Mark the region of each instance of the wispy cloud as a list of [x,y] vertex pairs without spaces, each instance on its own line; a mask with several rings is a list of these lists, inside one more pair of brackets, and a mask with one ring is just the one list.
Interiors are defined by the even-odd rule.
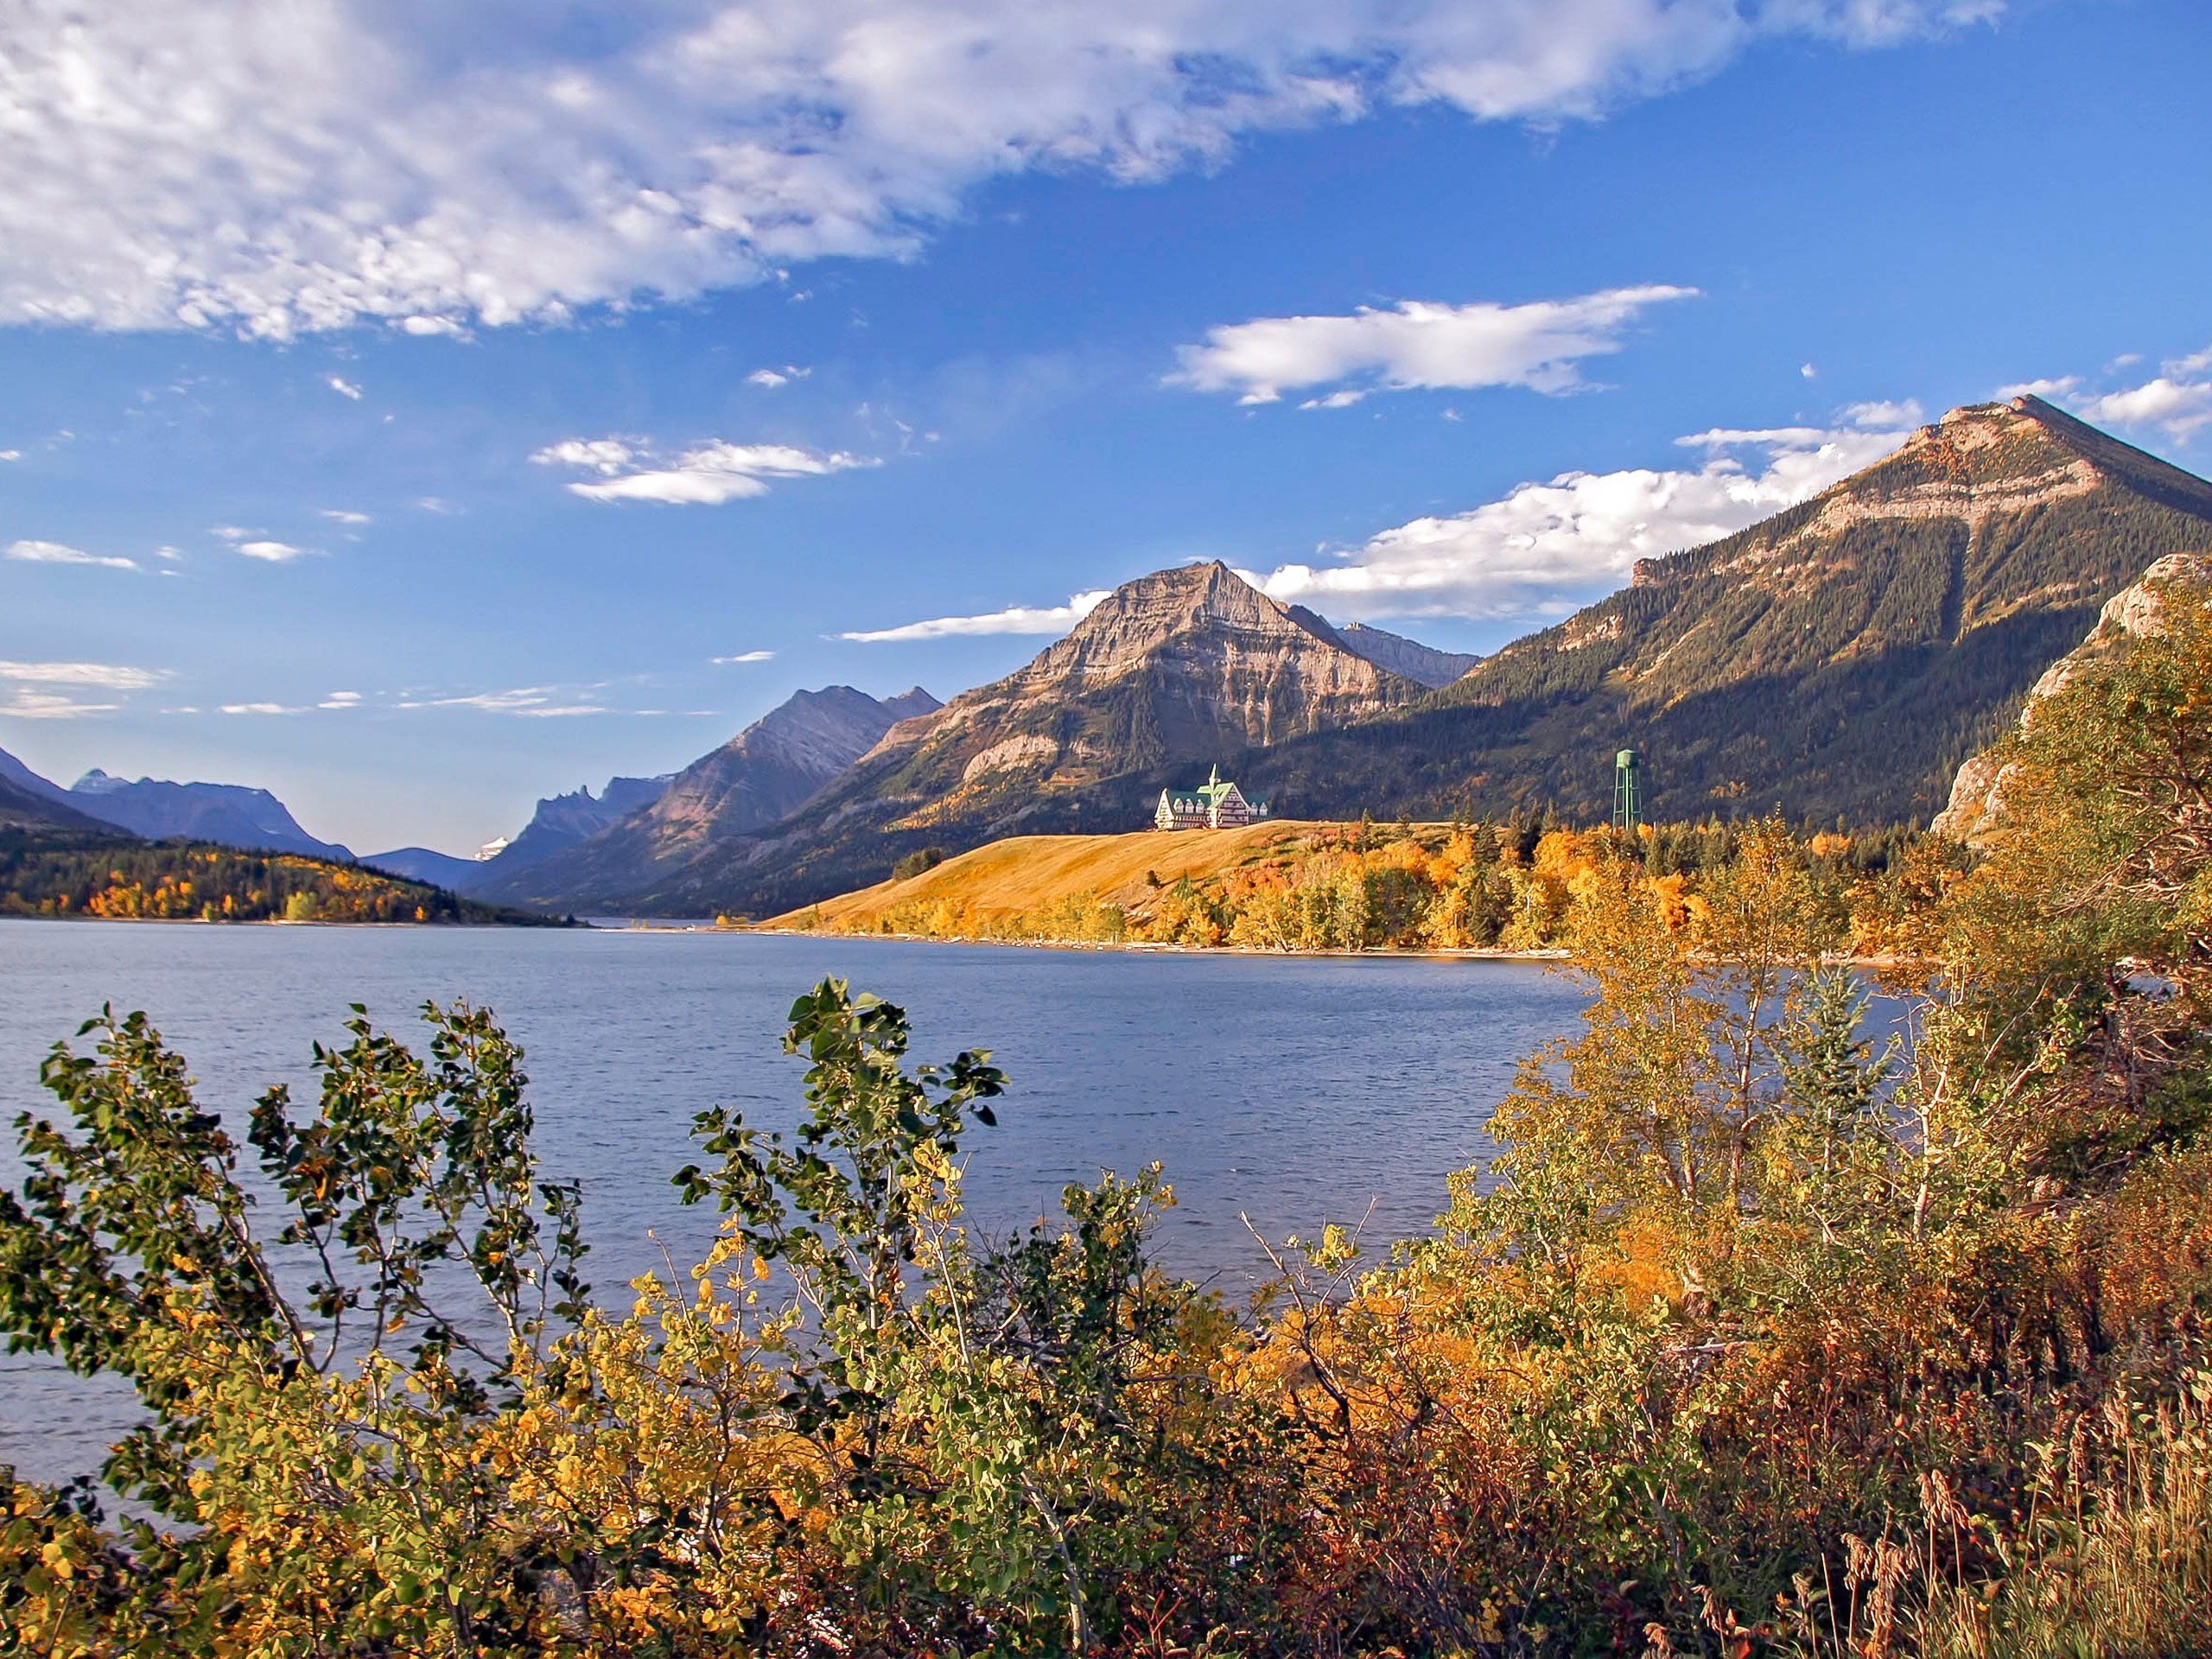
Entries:
[[315,705],[320,709],[340,710],[356,709],[363,704],[362,694],[350,690],[337,690],[330,693]]
[[220,713],[230,715],[289,715],[309,712],[308,705],[287,705],[271,702],[251,702],[220,705]]
[[531,718],[556,718],[607,715],[614,711],[596,702],[584,701],[577,694],[556,687],[527,687],[436,697],[418,697],[400,701],[397,706],[403,709],[466,709],[487,713]]
[[793,380],[807,377],[812,372],[810,367],[785,364],[781,369],[763,366],[743,377],[747,384],[771,390],[781,387]]
[[83,702],[68,695],[29,687],[10,687],[0,700],[0,715],[24,719],[60,719],[79,718],[115,712],[121,707],[112,702]]
[[48,685],[69,685],[124,691],[149,689],[170,677],[167,671],[129,666],[84,662],[32,662],[0,660],[0,680]]
[[710,659],[715,665],[728,665],[759,663],[771,660],[776,653],[770,650],[755,650],[731,655],[715,657]]
[[18,449],[10,449],[0,450],[0,461],[13,461],[21,460],[22,452]]
[[371,515],[359,512],[340,509],[322,509],[319,516],[349,527],[365,526],[372,522]]
[[700,442],[663,463],[645,439],[608,437],[565,440],[537,450],[530,459],[538,464],[564,467],[598,474],[600,481],[571,481],[567,489],[585,499],[601,502],[642,501],[671,505],[715,505],[766,493],[771,480],[820,475],[881,464],[877,459],[840,452],[825,453],[779,444],[736,444],[716,439]]
[[5,556],[14,561],[89,566],[129,570],[139,569],[137,563],[129,557],[95,555],[65,544],[42,540],[16,540],[9,545]]
[[277,25],[239,29],[236,7],[212,0],[87,8],[72,0],[16,0],[9,21],[10,118],[0,135],[0,321],[123,328],[226,327],[270,339],[375,319],[410,335],[454,335],[651,296],[681,298],[820,257],[900,256],[959,212],[969,189],[1029,166],[1143,181],[1225,162],[1246,135],[1440,105],[1480,120],[1579,120],[1712,74],[1763,40],[1785,36],[1876,47],[1999,14],[2003,0],[1518,0],[1513,4],[1378,0],[1285,6],[1251,0],[1128,0],[1114,6],[1037,6],[1033,0],[826,0],[799,6],[724,0],[613,10],[587,45],[563,51],[558,30],[458,53],[440,31],[405,30],[339,0],[299,0]]
[[334,373],[326,378],[326,385],[334,391],[352,401],[360,401],[363,396],[362,388]]
[[1574,390],[1584,384],[1577,365],[1581,359],[1619,351],[1622,332],[1651,305],[1694,297],[1697,289],[1668,285],[1646,285],[1519,305],[1405,302],[1388,309],[1362,308],[1350,315],[1263,318],[1211,329],[1203,344],[1178,348],[1181,368],[1168,382],[1203,391],[1233,391],[1246,404],[1274,402],[1287,391],[1357,381],[1301,407],[1339,408],[1358,401],[1373,391],[1518,386],[1552,394]]
[[843,640],[869,643],[919,640],[964,635],[1048,635],[1065,632],[1110,594],[1111,590],[1095,590],[1073,594],[1065,605],[1046,607],[1014,607],[987,613],[931,619],[880,630],[847,632],[836,636]]
[[213,526],[208,533],[230,545],[232,550],[243,556],[267,563],[288,563],[315,550],[268,537],[265,531],[240,526],[226,524]]

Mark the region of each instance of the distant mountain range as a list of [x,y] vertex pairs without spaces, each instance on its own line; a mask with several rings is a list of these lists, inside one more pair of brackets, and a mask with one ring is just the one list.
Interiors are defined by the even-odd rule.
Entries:
[[[1780,809],[1796,819],[1925,822],[1944,804],[1955,771],[2012,720],[2037,677],[2080,641],[2104,605],[2163,557],[2212,552],[2212,486],[2029,397],[1953,410],[1890,456],[1805,502],[1715,543],[1638,563],[1628,588],[1481,659],[1275,601],[1216,563],[1159,572],[1124,585],[1022,670],[941,704],[919,689],[885,700],[840,685],[800,693],[683,772],[542,799],[524,831],[487,861],[404,848],[365,861],[487,899],[582,912],[774,914],[880,880],[904,854],[935,846],[955,852],[1013,834],[1122,831],[1144,826],[1158,791],[1214,764],[1291,817],[1500,816],[1550,807],[1586,823],[1606,816],[1616,749],[1642,751],[1648,814],[1669,820]],[[345,855],[308,836],[267,792],[221,785],[122,783],[97,772],[65,791],[0,754],[0,814],[75,813],[137,830]]]
[[[634,907],[642,894],[665,893],[680,906],[689,871],[719,868],[724,845],[793,814],[849,769],[900,721],[935,714],[942,705],[919,687],[881,701],[846,685],[798,693],[732,740],[659,785],[640,806],[585,839],[499,874],[471,890],[482,896],[582,912]],[[528,838],[527,832],[486,868],[498,873]]]
[[1649,814],[1669,819],[1780,809],[1796,818],[1925,822],[1943,804],[1954,772],[2008,721],[2037,675],[2079,641],[2103,603],[2164,556],[2212,548],[2212,486],[2031,397],[1955,410],[1884,461],[1754,527],[1699,549],[1638,563],[1629,588],[1481,661],[1454,658],[1376,629],[1343,627],[1257,593],[1220,564],[1165,571],[1127,584],[1022,671],[893,728],[846,772],[781,821],[754,824],[696,798],[678,814],[664,803],[569,849],[499,896],[549,906],[772,914],[880,879],[900,855],[930,845],[957,850],[1011,834],[1137,829],[1160,789],[1212,762],[1289,817],[1505,815],[1548,807],[1585,822],[1607,814],[1615,750],[1642,750]]
[[294,852],[346,863],[353,861],[349,849],[312,837],[269,791],[241,785],[115,778],[95,767],[67,790],[35,772],[13,756],[0,750],[0,781],[15,798],[10,812],[29,815],[30,802],[41,803],[53,828],[118,830],[148,840],[182,838],[246,849]]

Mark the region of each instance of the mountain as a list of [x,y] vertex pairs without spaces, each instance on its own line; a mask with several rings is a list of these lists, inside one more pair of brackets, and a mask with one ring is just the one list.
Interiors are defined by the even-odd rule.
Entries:
[[[2116,653],[2126,640],[2161,631],[2164,603],[2158,587],[2174,583],[2201,591],[2212,583],[2212,556],[2171,555],[2155,563],[2138,582],[2104,604],[2096,626],[2081,645],[2047,670],[2032,686],[2020,710],[2018,725],[2025,730],[2043,701],[2059,693],[2088,665]],[[1984,753],[1967,760],[1955,777],[1945,810],[1936,817],[1931,830],[1979,848],[1988,846],[2005,817],[2004,794],[2012,767]]]
[[594,798],[588,785],[572,792],[538,800],[530,821],[514,837],[494,844],[499,849],[488,858],[474,863],[467,890],[497,885],[610,827],[637,810],[652,804],[666,791],[676,774],[652,778],[612,777],[600,798]]
[[67,805],[70,804],[68,791],[32,771],[16,757],[3,750],[0,750],[0,781],[27,796]]
[[1288,802],[1300,816],[1501,814],[1548,805],[1586,823],[1608,815],[1616,750],[1641,750],[1648,817],[1674,820],[1777,808],[1795,818],[1925,822],[1945,801],[1955,769],[2001,729],[2043,671],[2079,641],[2107,601],[2163,556],[2212,548],[2212,486],[2031,397],[1954,410],[1886,459],[1759,524],[1700,548],[1637,563],[1630,586],[1553,627],[1512,643],[1441,690],[1380,718],[1236,760],[1239,783]]
[[1438,690],[1464,676],[1483,659],[1478,654],[1444,652],[1395,633],[1359,623],[1353,623],[1334,630],[1340,644],[1386,671]]
[[[959,850],[1008,834],[1133,827],[1151,806],[1133,798],[1128,782],[1168,765],[1194,771],[1223,756],[1341,725],[1420,697],[1424,689],[1352,652],[1319,615],[1263,595],[1217,562],[1155,573],[1124,585],[1020,671],[957,697],[938,712],[898,723],[847,773],[766,834],[733,835],[719,817],[669,826],[690,838],[682,859],[659,855],[621,898],[624,906],[695,915],[711,909],[767,914],[881,878],[901,854],[932,845]],[[574,908],[590,900],[549,880],[536,898]],[[674,788],[656,814],[680,798]]]
[[134,782],[115,778],[95,767],[65,792],[67,804],[86,816],[151,840],[181,837],[246,849],[295,852],[340,861],[351,861],[353,855],[345,847],[319,841],[307,833],[282,804],[267,791],[242,785],[174,782],[143,778]]
[[428,883],[456,893],[464,892],[471,883],[482,878],[486,867],[483,861],[461,858],[416,846],[363,856],[359,861],[362,866],[406,880]]
[[[15,782],[13,768],[0,768],[0,830],[67,831],[113,837],[117,833],[111,826],[90,817],[45,793],[35,791]],[[0,760],[13,760],[1,751]]]
[[[723,843],[777,822],[804,806],[901,721],[932,715],[942,705],[921,688],[881,701],[846,685],[797,693],[721,747],[676,774],[636,809],[547,855],[512,863],[529,839],[529,831],[486,867],[489,876],[471,891],[516,902],[588,911],[631,907],[647,892],[682,890],[688,871],[715,863]],[[541,816],[556,803],[540,802]]]

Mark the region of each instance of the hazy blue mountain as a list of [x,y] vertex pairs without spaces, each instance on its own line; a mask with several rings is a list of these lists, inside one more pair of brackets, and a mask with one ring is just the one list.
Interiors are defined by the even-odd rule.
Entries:
[[595,798],[588,785],[574,791],[539,799],[529,823],[494,857],[474,864],[470,888],[486,887],[511,880],[555,855],[586,840],[660,799],[677,774],[671,773],[652,778],[617,777],[610,779],[603,791]]
[[467,892],[468,887],[483,877],[488,861],[461,858],[420,847],[410,847],[363,856],[359,861],[365,866],[410,880],[423,881],[457,893]]
[[149,839],[188,838],[246,849],[291,851],[346,862],[353,857],[349,849],[312,837],[269,791],[247,786],[197,782],[181,783],[143,778],[132,781],[115,778],[94,767],[66,792],[65,801],[81,813]]
[[64,804],[70,804],[69,793],[66,789],[33,772],[19,760],[4,750],[0,750],[0,782],[4,782],[29,795]]
[[[877,699],[847,685],[798,693],[732,740],[679,772],[648,804],[575,844],[475,889],[486,896],[578,912],[625,908],[636,895],[659,887],[679,871],[716,858],[718,848],[789,817],[836,780],[901,722],[934,715],[942,705],[919,687],[891,699]],[[516,850],[511,848],[486,868],[499,870]]]
[[1337,636],[1347,648],[1383,669],[1435,690],[1460,678],[1484,659],[1478,654],[1446,652],[1390,632],[1358,622],[1336,627]]

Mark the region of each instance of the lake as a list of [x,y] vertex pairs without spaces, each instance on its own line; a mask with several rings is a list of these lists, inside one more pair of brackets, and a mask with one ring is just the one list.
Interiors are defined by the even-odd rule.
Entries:
[[[712,1239],[712,1210],[679,1206],[668,1177],[693,1158],[691,1116],[720,1103],[772,1128],[799,1122],[801,1060],[782,1055],[779,1039],[793,997],[830,974],[905,1006],[913,1020],[912,1061],[947,1061],[962,1047],[988,1047],[1011,1079],[995,1129],[976,1127],[964,1141],[970,1215],[994,1232],[1057,1211],[1062,1186],[1160,1160],[1179,1200],[1156,1233],[1156,1255],[1173,1270],[1241,1290],[1265,1268],[1239,1214],[1274,1237],[1363,1217],[1376,1244],[1425,1231],[1445,1203],[1444,1176],[1491,1154],[1484,1127],[1522,1054],[1573,1026],[1585,999],[1571,982],[1534,963],[1488,960],[1098,952],[696,931],[220,926],[0,920],[0,1114],[47,1109],[38,1061],[104,1003],[145,1010],[196,1077],[200,1103],[242,1128],[253,1097],[272,1083],[290,1083],[296,1105],[314,1101],[311,1044],[340,1042],[350,1002],[404,1037],[425,999],[488,1004],[525,1050],[543,1171],[583,1182],[591,1279],[603,1300],[670,1254],[686,1267]],[[124,1394],[80,1384],[36,1357],[0,1356],[0,1460],[44,1480],[91,1468],[127,1417]],[[21,1183],[12,1133],[0,1139],[0,1182]]]

